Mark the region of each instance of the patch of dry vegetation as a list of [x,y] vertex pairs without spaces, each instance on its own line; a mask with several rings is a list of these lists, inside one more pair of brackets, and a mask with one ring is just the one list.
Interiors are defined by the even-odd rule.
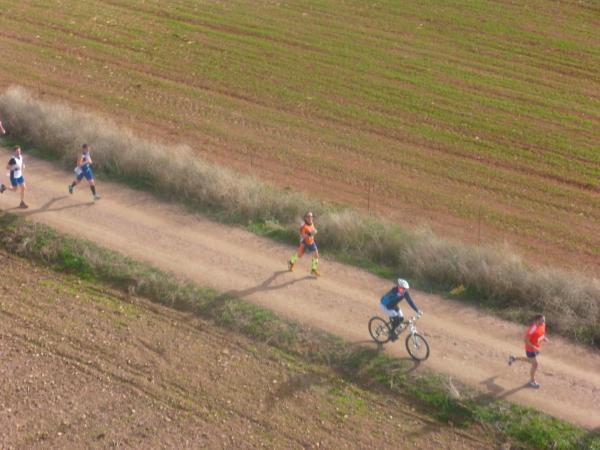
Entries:
[[354,211],[325,204],[314,204],[299,194],[280,191],[254,178],[243,176],[205,161],[185,147],[171,146],[140,139],[131,132],[95,115],[74,110],[67,106],[39,101],[20,88],[11,88],[0,97],[0,112],[13,136],[29,143],[45,154],[58,158],[65,167],[72,168],[77,150],[83,141],[92,144],[96,172],[185,203],[222,220],[246,224],[257,222],[273,224],[286,230],[293,228],[305,210],[314,209],[318,213],[319,241],[323,249],[358,263],[370,263],[417,281],[417,285],[446,292],[459,287],[463,297],[519,320],[528,320],[533,312],[543,311],[554,330],[579,342],[600,346],[600,282],[573,273],[549,268],[531,268],[519,257],[506,248],[476,247],[448,242],[428,231],[415,233],[404,230],[398,226]]

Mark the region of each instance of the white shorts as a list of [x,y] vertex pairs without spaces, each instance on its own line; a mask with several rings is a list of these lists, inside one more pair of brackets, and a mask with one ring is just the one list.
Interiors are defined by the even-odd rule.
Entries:
[[390,309],[386,308],[383,304],[380,303],[380,306],[383,312],[389,317],[399,317],[403,318],[404,317],[401,310],[400,309],[396,310],[394,309]]

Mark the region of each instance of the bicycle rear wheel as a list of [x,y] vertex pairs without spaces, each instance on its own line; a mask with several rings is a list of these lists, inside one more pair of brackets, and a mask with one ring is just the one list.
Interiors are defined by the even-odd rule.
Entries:
[[380,344],[384,344],[390,340],[390,329],[388,323],[380,317],[375,316],[370,319],[368,326],[370,334],[374,341]]
[[427,359],[429,355],[430,351],[429,346],[427,342],[424,337],[417,333],[409,334],[405,340],[406,348],[408,352],[412,358],[418,361],[423,361]]

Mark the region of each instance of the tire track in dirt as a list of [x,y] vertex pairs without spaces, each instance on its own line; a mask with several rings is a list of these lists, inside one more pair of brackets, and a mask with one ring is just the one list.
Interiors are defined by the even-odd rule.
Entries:
[[[308,260],[301,260],[295,273],[286,273],[285,264],[293,249],[253,235],[241,229],[223,226],[186,212],[182,207],[162,202],[145,193],[133,191],[117,184],[101,182],[98,190],[105,197],[97,204],[90,204],[90,191],[82,187],[71,197],[66,192],[71,175],[46,162],[28,158],[28,170],[25,175],[30,188],[28,211],[11,210],[32,220],[45,223],[61,231],[87,239],[200,284],[231,293],[272,310],[283,316],[336,334],[350,341],[368,343],[367,320],[378,311],[378,298],[391,284],[355,268],[324,260],[322,266],[324,275],[318,280],[308,276]],[[429,339],[432,350],[431,358],[424,365],[500,398],[530,405],[558,417],[591,429],[600,426],[600,352],[578,347],[555,336],[543,350],[539,379],[543,389],[536,391],[527,388],[528,370],[524,365],[506,366],[506,356],[510,353],[522,353],[524,327],[503,321],[458,303],[415,291],[415,301],[426,312],[418,327]],[[6,193],[0,199],[0,208],[11,209],[19,200],[14,194]],[[401,342],[385,347],[392,356],[406,357],[406,351]],[[325,259],[328,249],[322,248]]]

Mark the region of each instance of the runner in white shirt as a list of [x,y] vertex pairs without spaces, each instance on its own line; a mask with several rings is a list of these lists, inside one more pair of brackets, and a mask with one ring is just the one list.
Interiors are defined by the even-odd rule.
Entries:
[[26,188],[23,172],[26,166],[24,164],[20,146],[14,146],[14,153],[11,157],[6,167],[9,172],[8,174],[10,179],[11,186],[7,187],[3,184],[0,185],[0,193],[2,193],[6,190],[15,191],[20,190],[20,197],[21,201],[19,207],[24,209],[29,207],[24,200]]

